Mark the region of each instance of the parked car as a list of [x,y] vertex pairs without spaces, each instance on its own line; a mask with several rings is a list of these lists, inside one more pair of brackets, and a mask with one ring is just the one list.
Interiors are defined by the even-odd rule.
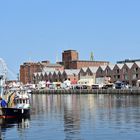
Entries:
[[103,85],[102,89],[114,89],[115,87],[114,83],[110,83]]
[[99,89],[99,84],[94,84],[93,86],[92,84],[92,89]]
[[91,88],[87,85],[82,85],[78,84],[73,86],[72,85],[72,89],[88,89]]
[[115,81],[115,88],[118,89],[124,89],[125,88],[125,84],[121,81],[117,81],[116,83]]

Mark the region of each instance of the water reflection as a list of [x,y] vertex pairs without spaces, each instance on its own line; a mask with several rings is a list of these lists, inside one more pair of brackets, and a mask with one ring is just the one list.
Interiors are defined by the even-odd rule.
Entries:
[[23,133],[23,129],[24,130],[27,128],[29,128],[29,122],[30,118],[28,117],[26,118],[12,118],[2,119],[1,117],[0,122],[0,139],[5,139],[6,137],[5,136],[7,131],[9,131],[16,127],[17,131],[19,134],[20,135],[24,134]]
[[79,140],[77,139],[80,139],[80,113],[79,115],[80,110],[79,99],[76,95],[71,95],[73,96],[68,95],[67,98],[64,98],[64,128],[65,136],[66,136],[65,140],[75,139]]
[[140,98],[139,96],[107,95],[33,95],[33,115],[35,116],[39,116],[37,115],[42,114],[42,118],[44,115],[44,119],[47,119],[48,121],[52,120],[56,123],[60,123],[64,125],[62,126],[57,125],[56,131],[53,132],[63,136],[63,139],[68,140],[77,140],[92,139],[93,136],[99,139],[104,136],[109,137],[110,136],[110,132],[115,134],[117,133],[118,134],[129,133],[129,131],[137,132],[140,128],[139,123],[140,125],[140,112],[139,108],[140,104]]
[[117,95],[94,95],[90,94],[86,95],[75,95],[77,94],[69,95],[65,94],[61,95],[55,95],[32,95],[32,101],[31,118],[18,120],[4,120],[0,120],[1,128],[1,136],[6,139],[6,138],[17,140],[21,139],[32,140],[36,139],[61,140],[91,140],[96,139],[101,140],[105,139],[108,140],[117,139],[129,140],[136,139],[140,139],[139,133],[140,127],[140,96],[135,96],[127,95],[129,96]]

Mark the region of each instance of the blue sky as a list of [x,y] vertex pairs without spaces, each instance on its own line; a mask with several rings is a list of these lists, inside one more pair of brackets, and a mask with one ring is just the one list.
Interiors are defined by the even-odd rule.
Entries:
[[53,64],[56,59],[56,53],[60,61],[61,59],[61,54],[63,50],[74,49],[78,51],[81,59],[89,60],[90,56],[90,52],[93,51],[94,53],[95,60],[105,60],[114,63],[119,60],[128,59],[126,58],[134,59],[138,59],[140,55],[140,7],[140,0],[4,0],[0,2],[0,57],[4,59],[7,63],[8,67],[13,73],[13,75],[11,74],[10,78],[14,78],[19,71],[19,66],[24,62],[30,60],[35,61],[50,60]]

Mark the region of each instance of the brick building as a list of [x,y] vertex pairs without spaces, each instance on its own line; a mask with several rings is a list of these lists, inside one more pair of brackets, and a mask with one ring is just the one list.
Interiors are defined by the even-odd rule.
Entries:
[[83,67],[92,67],[96,66],[95,67],[103,65],[107,65],[110,63],[107,61],[93,61],[83,60],[79,60],[79,56],[77,51],[75,50],[67,50],[63,52],[62,55],[62,62],[60,62],[58,63],[64,65],[64,68],[67,69],[81,69]]
[[137,81],[140,80],[140,62],[136,61],[136,62],[118,63],[113,66],[114,65],[109,65],[105,67],[100,66],[97,70],[96,74],[96,78],[106,77],[110,77],[111,78],[111,82],[113,82],[113,83],[119,80],[120,81],[122,81],[129,84],[133,86],[136,86],[137,85]]
[[41,81],[57,82],[63,82],[67,79],[68,79],[72,82],[74,81],[78,81],[79,79],[78,80],[78,75],[80,70],[76,69],[66,69],[62,71],[58,71],[54,69],[50,70],[52,69],[48,68],[45,70],[46,71],[34,73],[34,79],[35,77],[34,82],[35,84],[39,83]]
[[34,79],[33,74],[37,72],[42,72],[42,71],[45,67],[50,68],[54,68],[56,70],[63,70],[64,68],[62,65],[58,64],[52,64],[48,61],[43,61],[41,62],[27,62],[23,63],[20,67],[20,80],[23,84],[30,83],[34,83]]
[[[91,61],[83,60],[79,60],[79,56],[77,51],[75,50],[64,50],[62,54],[62,62],[58,62],[57,64],[52,64],[48,61],[36,62],[27,62],[20,66],[20,80],[23,84],[30,83],[34,83],[34,78],[33,74],[35,73],[42,72],[45,67],[50,68],[55,68],[56,71],[63,71],[65,69],[80,69],[84,67],[91,67],[104,66],[109,64],[109,62],[105,61]],[[53,78],[49,78],[51,79],[55,79],[53,77],[57,76],[54,73],[54,75],[49,76]],[[58,78],[61,80],[61,77]],[[44,77],[43,74],[42,77]],[[47,74],[46,78],[48,76]],[[56,78],[57,80],[57,77]]]
[[28,62],[24,62],[26,63],[23,63],[23,65],[20,65],[20,80],[23,84],[30,83],[31,83],[33,79],[32,75],[34,74],[32,73],[39,72],[40,72],[43,66],[42,64],[41,66],[41,63]]
[[74,50],[66,50],[62,52],[62,62],[57,62],[60,64],[64,65],[64,68],[67,69],[72,69],[71,64],[72,61],[76,61],[79,60],[78,52],[77,52]]
[[71,67],[73,69],[79,69],[83,67],[95,67],[109,64],[109,62],[103,61],[92,61],[82,60],[78,60],[76,61],[72,61],[69,63],[69,67]]

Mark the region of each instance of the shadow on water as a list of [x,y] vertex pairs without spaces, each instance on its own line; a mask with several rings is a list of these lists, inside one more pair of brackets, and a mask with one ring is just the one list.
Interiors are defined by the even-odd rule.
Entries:
[[30,116],[22,118],[4,118],[6,119],[2,118],[0,120],[0,140],[4,140],[5,136],[3,135],[6,133],[7,129],[8,131],[16,126],[17,130],[18,132],[19,130],[19,134],[23,129],[25,129],[29,127]]

